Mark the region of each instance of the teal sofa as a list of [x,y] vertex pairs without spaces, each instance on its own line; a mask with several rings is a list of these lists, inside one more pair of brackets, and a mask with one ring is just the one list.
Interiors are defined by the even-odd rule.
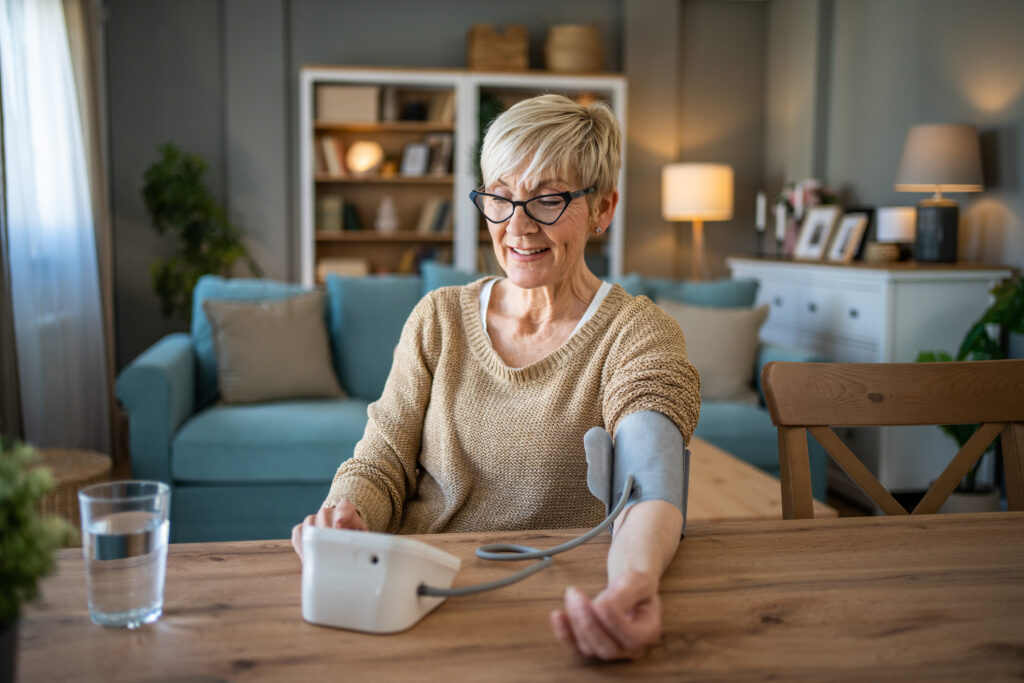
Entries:
[[[341,399],[286,401],[248,405],[225,405],[217,403],[217,375],[212,333],[201,304],[206,299],[259,300],[283,298],[303,290],[299,285],[261,280],[229,280],[205,275],[195,287],[192,330],[164,337],[124,368],[116,384],[117,396],[128,415],[133,477],[165,481],[172,485],[171,540],[178,542],[287,538],[292,526],[319,507],[339,464],[351,456],[365,426],[367,405],[381,394],[391,363],[392,353],[407,317],[423,294],[439,286],[463,284],[478,277],[427,262],[420,276],[390,276],[363,278],[327,278],[325,318],[330,340],[334,369],[347,396]],[[764,406],[705,401],[696,434],[770,472],[778,474],[776,433]],[[697,305],[750,306],[756,293],[756,282],[679,283],[630,275],[617,281],[631,293],[666,297]],[[789,350],[764,347],[751,383],[760,375],[760,365],[771,360],[810,360],[809,355]],[[824,498],[825,454],[812,451],[812,474],[816,497]]]

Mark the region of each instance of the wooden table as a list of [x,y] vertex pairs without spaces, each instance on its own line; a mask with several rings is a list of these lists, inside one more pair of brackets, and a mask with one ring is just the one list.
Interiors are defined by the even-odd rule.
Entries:
[[[642,661],[598,664],[569,657],[554,640],[546,620],[569,584],[593,594],[604,586],[607,536],[558,557],[553,567],[523,582],[492,593],[449,600],[402,635],[374,636],[318,627],[303,622],[300,613],[300,563],[286,541],[174,545],[169,553],[164,617],[135,632],[100,628],[88,622],[82,561],[77,551],[61,550],[58,574],[44,582],[42,604],[28,610],[21,624],[19,681],[218,680],[249,681],[318,680],[372,681],[409,680],[616,680],[631,676],[667,680],[871,680],[1010,680],[1024,675],[1024,513],[989,514],[694,523],[662,582],[665,637]],[[478,544],[502,540],[548,547],[577,533],[570,531],[440,535],[420,538],[465,560],[455,585],[496,578],[512,570],[475,559],[473,550]]]
[[[688,506],[688,521],[706,520],[765,519],[782,519],[781,493],[779,480],[745,461],[695,436],[689,444],[691,452],[691,467]],[[814,504],[814,517],[834,517],[839,515],[835,509],[815,499]]]

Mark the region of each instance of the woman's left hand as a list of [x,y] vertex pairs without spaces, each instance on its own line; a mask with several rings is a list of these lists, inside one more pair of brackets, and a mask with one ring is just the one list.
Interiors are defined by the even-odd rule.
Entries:
[[607,588],[591,600],[576,588],[568,587],[565,597],[565,609],[552,611],[550,621],[557,638],[570,651],[586,657],[605,660],[636,659],[642,656],[650,646],[659,642],[662,633],[661,608],[657,582],[641,572],[628,570],[614,579]]

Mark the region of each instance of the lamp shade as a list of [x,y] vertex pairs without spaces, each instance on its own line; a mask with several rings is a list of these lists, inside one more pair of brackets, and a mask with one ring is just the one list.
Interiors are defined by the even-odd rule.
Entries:
[[348,170],[355,175],[366,175],[374,172],[382,165],[384,158],[384,150],[378,142],[370,140],[355,141],[349,148],[345,160]]
[[878,207],[876,214],[876,241],[884,243],[909,243],[914,242],[916,233],[916,211],[914,207]]
[[726,164],[679,163],[664,166],[662,170],[662,215],[667,220],[705,220],[714,221],[731,220],[733,212],[733,169]]
[[908,131],[894,188],[902,192],[979,192],[983,190],[980,150],[977,130],[973,126],[953,124],[924,124],[912,126]]

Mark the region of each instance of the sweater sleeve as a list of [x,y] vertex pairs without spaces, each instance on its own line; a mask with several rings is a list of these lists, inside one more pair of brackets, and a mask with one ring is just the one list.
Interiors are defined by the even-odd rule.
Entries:
[[614,434],[621,419],[632,413],[648,410],[659,412],[672,420],[678,427],[684,439],[688,443],[697,424],[700,412],[700,376],[687,357],[684,336],[677,322],[646,298],[639,297],[629,314],[605,368],[605,387],[603,407],[603,417],[607,430]]
[[440,348],[440,334],[436,322],[433,296],[429,295],[419,302],[406,323],[394,353],[393,363],[381,397],[368,406],[368,421],[362,438],[357,444],[352,458],[340,465],[322,507],[330,507],[343,500],[352,501],[371,531],[394,532],[401,522],[404,503],[415,494],[424,415],[430,398],[437,353]]

